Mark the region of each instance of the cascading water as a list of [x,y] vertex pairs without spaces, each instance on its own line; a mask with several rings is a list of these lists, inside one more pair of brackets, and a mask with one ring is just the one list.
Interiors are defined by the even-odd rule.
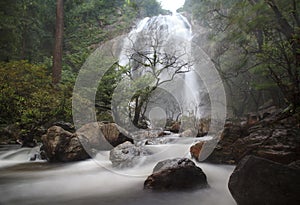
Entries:
[[[108,157],[109,152],[104,152],[98,156],[99,158],[74,163],[62,164],[50,164],[44,161],[28,162],[31,155],[36,149],[25,149],[0,152],[0,165],[9,161],[14,161],[14,166],[0,166],[0,204],[91,204],[116,205],[121,204],[136,205],[141,204],[148,205],[152,204],[195,205],[214,205],[218,204],[229,205],[235,204],[227,188],[228,178],[234,167],[230,166],[219,166],[202,163],[196,163],[206,173],[210,188],[187,192],[173,192],[155,193],[143,191],[143,184],[146,177],[151,172],[157,161],[177,157],[190,157],[187,150],[194,138],[187,138],[176,141],[179,137],[171,134],[170,139],[175,139],[175,143],[159,145],[147,145],[150,150],[156,153],[153,157],[146,157],[144,165],[138,165],[133,168],[124,170],[114,170]],[[202,83],[193,70],[194,65],[191,42],[192,36],[191,27],[187,20],[178,13],[171,16],[160,16],[143,19],[125,40],[123,48],[119,59],[122,66],[131,65],[131,71],[136,79],[142,76],[152,67],[136,68],[132,59],[139,60],[133,52],[140,52],[144,58],[154,58],[154,51],[170,60],[172,55],[176,55],[180,66],[184,61],[189,63],[181,68],[184,72],[186,68],[192,71],[179,73],[173,80],[160,86],[160,91],[153,94],[153,104],[149,104],[149,116],[156,114],[150,110],[159,107],[157,110],[166,112],[164,117],[169,116],[170,112],[189,114],[201,117],[202,109],[196,109],[201,101]],[[176,66],[171,67],[155,77],[163,80],[167,80]],[[165,62],[161,62],[156,65],[158,69],[162,68]],[[126,87],[119,86],[121,90]],[[101,161],[101,167],[97,161]]]
[[[147,106],[146,114],[149,114],[152,108],[158,107],[166,112],[164,116],[169,117],[171,111],[175,117],[181,114],[189,117],[193,116],[197,119],[203,117],[203,111],[199,106],[201,102],[201,94],[206,92],[204,85],[194,70],[194,59],[192,47],[192,31],[191,26],[185,17],[177,13],[170,15],[162,15],[150,18],[143,19],[129,34],[125,39],[124,44],[119,60],[121,66],[129,66],[131,69],[131,80],[136,81],[140,78],[146,75],[153,79],[152,86],[157,86],[161,89],[154,90]],[[127,98],[122,101],[129,101],[134,93]],[[140,83],[140,89],[148,85]],[[172,96],[174,100],[170,102],[170,95]],[[186,125],[187,128],[191,128],[191,125]],[[166,94],[158,94],[163,92],[164,90]],[[122,85],[119,89],[123,89]],[[116,104],[120,104],[119,100]],[[172,111],[172,105],[174,107]]]

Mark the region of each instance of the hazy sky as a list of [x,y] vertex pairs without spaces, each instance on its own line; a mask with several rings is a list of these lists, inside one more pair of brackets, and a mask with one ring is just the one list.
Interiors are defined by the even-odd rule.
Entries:
[[172,10],[170,11],[175,11],[182,6],[183,6],[183,5],[185,1],[186,0],[158,0],[160,1],[163,8],[163,9]]

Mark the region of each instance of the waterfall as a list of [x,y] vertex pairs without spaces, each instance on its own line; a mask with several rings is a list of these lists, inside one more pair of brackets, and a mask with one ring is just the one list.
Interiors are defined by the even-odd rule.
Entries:
[[[119,57],[119,62],[122,67],[130,67],[131,77],[136,83],[140,79],[148,75],[151,80],[138,84],[139,88],[143,88],[152,83],[152,86],[159,84],[157,89],[153,92],[147,106],[146,114],[148,118],[166,118],[175,120],[179,114],[197,119],[201,118],[203,112],[199,106],[201,102],[201,92],[206,92],[201,79],[195,71],[194,63],[195,65],[192,47],[192,39],[193,35],[190,23],[185,17],[178,13],[172,15],[162,15],[144,18],[132,30],[125,39],[121,53]],[[120,98],[123,97],[123,101],[130,101],[132,97],[137,89],[129,79],[126,83],[122,84],[116,89],[116,93],[123,93],[116,104],[120,105]],[[123,92],[125,86],[134,87],[130,94],[126,98]],[[166,112],[157,116],[153,116],[152,109],[158,109]],[[192,127],[195,125],[187,125],[185,127]],[[123,111],[124,114],[130,111]],[[131,102],[133,107],[135,102]]]

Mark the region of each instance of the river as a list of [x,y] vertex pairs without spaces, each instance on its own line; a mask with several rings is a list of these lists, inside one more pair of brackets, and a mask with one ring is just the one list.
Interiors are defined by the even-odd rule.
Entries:
[[[22,148],[2,146],[0,150],[0,204],[34,204],[38,205],[43,204],[89,204],[112,205],[119,205],[123,204],[132,205],[170,204],[175,205],[234,205],[235,203],[227,187],[228,179],[235,166],[219,165],[215,165],[204,163],[197,163],[197,166],[201,167],[207,176],[210,187],[208,188],[195,191],[181,192],[166,192],[160,193],[143,190],[143,184],[146,178],[144,175],[136,176],[126,174],[126,171],[122,172],[114,172],[103,167],[93,159],[72,163],[51,164],[41,160],[30,162],[29,159],[35,152],[37,148]],[[135,172],[141,171],[141,173],[148,169],[152,169],[154,165],[135,167]],[[110,162],[106,161],[107,165],[108,167]]]

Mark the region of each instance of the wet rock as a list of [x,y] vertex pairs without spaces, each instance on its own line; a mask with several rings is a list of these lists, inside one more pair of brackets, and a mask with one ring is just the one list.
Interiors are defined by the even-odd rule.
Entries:
[[21,147],[32,147],[30,148],[37,146],[37,142],[36,139],[33,138],[33,136],[27,135],[21,137],[20,138],[19,142],[21,143]]
[[261,124],[256,126],[249,129],[250,134],[246,137],[237,140],[233,145],[233,155],[237,162],[246,155],[254,155],[284,164],[288,164],[299,159],[300,159],[300,129],[292,127],[287,127],[277,124],[270,126]]
[[253,125],[246,124],[245,126],[232,123],[227,123],[220,140],[213,152],[205,161],[213,163],[222,163],[229,164],[236,163],[246,155],[253,155],[272,160],[280,163],[287,164],[300,159],[300,129],[297,125],[297,117],[293,116],[282,116],[275,112],[275,114],[264,118]]
[[166,144],[171,143],[177,140],[175,139],[177,138],[169,137],[159,137],[157,138],[149,139],[145,140],[145,143],[143,144],[148,145],[155,145]]
[[141,130],[131,133],[132,138],[136,140],[153,139],[164,136],[165,135],[169,135],[170,133],[162,131],[163,130]]
[[300,187],[300,170],[294,168],[261,158],[253,156],[245,156],[238,164],[230,178],[228,186],[231,193],[238,205],[266,204],[279,205],[286,204],[293,205],[300,204],[300,197],[299,193]]
[[210,119],[206,118],[202,118],[199,123],[197,137],[202,137],[208,134],[210,125]]
[[180,137],[186,138],[189,137],[196,137],[197,135],[196,130],[188,129],[186,130],[181,133],[180,132]]
[[112,163],[112,166],[118,168],[122,168],[133,167],[141,162],[140,160],[144,157],[149,155],[152,153],[149,151],[141,146],[137,146],[128,141],[119,145],[111,150],[109,158]]
[[42,136],[42,141],[43,145],[42,150],[42,154],[48,161],[53,162],[66,162],[77,161],[87,159],[90,157],[86,152],[82,145],[81,144],[78,137],[77,138],[77,134],[73,134],[69,132],[58,126],[54,126],[49,128],[46,134]]
[[95,123],[90,123],[83,126],[79,129],[76,132],[79,138],[84,145],[84,147],[88,149],[105,150],[110,150],[114,147],[127,141],[133,142],[133,139],[129,137],[129,133],[114,123],[111,123],[105,124],[101,122],[93,122]]
[[[242,137],[245,132],[243,127],[239,125],[233,124],[226,126],[217,145],[212,153],[205,160],[206,162],[222,164],[234,164],[235,160],[233,150],[234,142],[240,138]],[[193,155],[195,155],[196,160],[197,158],[196,153],[193,153]],[[198,158],[200,157],[199,155]]]
[[298,161],[295,161],[289,164],[288,166],[292,168],[299,169],[300,169],[300,160],[296,160]]
[[192,157],[193,158],[197,160],[198,160],[203,146],[205,142],[199,142],[195,144],[196,145],[191,146],[190,151],[190,153]]
[[76,131],[75,126],[72,124],[68,122],[60,121],[59,122],[55,122],[53,125],[53,126],[57,126],[61,127],[65,130],[69,132],[73,132],[72,133]]
[[162,161],[157,164],[153,170],[153,174],[148,177],[144,183],[144,189],[159,190],[186,190],[200,188],[204,188],[208,186],[206,175],[204,173],[201,168],[197,167],[194,162],[186,158],[176,158]]
[[173,132],[174,133],[179,133],[180,129],[180,125],[181,127],[180,122],[175,121],[176,122],[171,123],[173,124],[166,130]]

